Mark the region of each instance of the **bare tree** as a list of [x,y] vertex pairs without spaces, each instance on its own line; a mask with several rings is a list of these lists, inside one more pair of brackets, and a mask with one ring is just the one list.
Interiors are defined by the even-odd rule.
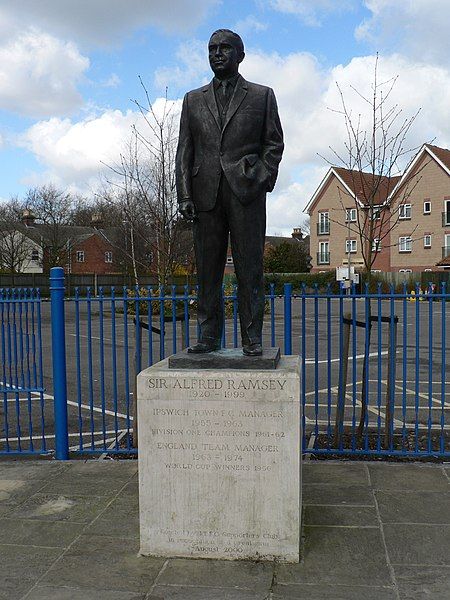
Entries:
[[[367,108],[367,114],[353,113],[341,87],[337,84],[340,97],[341,108],[333,110],[345,120],[346,136],[343,153],[330,148],[335,160],[324,159],[331,165],[344,167],[350,180],[350,188],[354,195],[339,187],[341,209],[338,216],[329,220],[347,229],[349,238],[353,236],[359,239],[366,283],[370,285],[372,269],[378,252],[398,224],[400,217],[400,207],[406,202],[420,179],[416,171],[410,180],[404,178],[399,188],[400,174],[418,149],[407,147],[407,137],[421,109],[411,116],[405,117],[400,106],[391,100],[398,76],[382,82],[379,75],[379,59],[377,54],[375,61],[370,95],[366,95],[351,85],[351,90]],[[368,405],[367,377],[372,323],[371,307],[369,302],[365,327],[367,339],[362,375],[361,410],[358,434],[361,440],[366,421]],[[340,393],[336,425],[335,443],[339,442],[344,412],[345,381]],[[357,219],[352,219],[347,212],[352,205]],[[341,357],[345,362],[348,357]]]
[[300,229],[302,233],[303,237],[309,236],[310,234],[310,216],[306,215],[300,224]]
[[[366,282],[370,282],[372,268],[379,250],[398,224],[400,216],[399,207],[407,201],[419,181],[417,170],[411,180],[403,179],[401,187],[392,194],[400,179],[400,174],[419,148],[407,147],[407,137],[421,109],[409,117],[403,116],[403,110],[392,99],[393,91],[398,80],[398,76],[380,82],[379,74],[379,59],[377,54],[375,61],[370,95],[366,95],[351,85],[350,89],[367,106],[367,114],[354,114],[341,87],[337,84],[341,105],[340,109],[331,109],[344,119],[346,134],[343,153],[330,148],[335,160],[324,159],[331,165],[345,167],[350,178],[350,188],[356,192],[354,197],[346,190],[339,187],[341,210],[338,216],[329,220],[347,229],[349,235],[359,238]],[[346,212],[352,205],[355,209],[356,219],[345,218]]]
[[50,184],[30,189],[26,195],[25,202],[27,208],[31,209],[39,222],[46,253],[46,259],[49,267],[56,266],[62,266],[66,263],[69,251],[67,234],[64,228],[71,223],[71,218],[73,203],[73,198],[69,193],[58,189],[53,184]]
[[145,126],[145,132],[134,126],[132,130],[132,135],[125,152],[121,154],[119,164],[109,167],[116,177],[108,181],[115,189],[115,193],[109,192],[109,198],[119,203],[122,209],[127,230],[127,236],[135,280],[138,282],[138,272],[144,267],[157,276],[160,284],[166,283],[168,277],[181,267],[186,266],[192,251],[192,240],[189,229],[180,220],[177,209],[175,182],[175,157],[177,141],[178,121],[174,106],[166,97],[161,111],[156,111],[149,98],[147,90],[141,81],[146,100],[145,105],[135,101]]
[[35,244],[27,235],[20,221],[23,209],[23,204],[16,198],[12,198],[8,201],[0,205],[0,267],[13,275],[24,271],[30,265],[32,258],[32,254]]

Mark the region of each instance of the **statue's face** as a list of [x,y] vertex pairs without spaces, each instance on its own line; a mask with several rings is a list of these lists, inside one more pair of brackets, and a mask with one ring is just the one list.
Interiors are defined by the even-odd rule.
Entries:
[[215,75],[220,79],[224,79],[234,76],[238,71],[238,67],[244,57],[244,53],[236,48],[235,42],[232,36],[226,32],[220,32],[213,35],[210,40],[208,45],[210,65]]

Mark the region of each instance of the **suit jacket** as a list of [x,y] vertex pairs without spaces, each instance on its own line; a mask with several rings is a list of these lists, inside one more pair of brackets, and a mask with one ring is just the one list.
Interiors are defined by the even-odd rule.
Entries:
[[212,82],[207,85],[187,93],[184,98],[180,124],[180,129],[176,160],[177,201],[192,200],[197,210],[204,211],[212,209],[215,204],[222,171],[234,193],[245,206],[274,188],[284,147],[283,134],[274,93],[270,88],[249,82],[239,75],[222,128]]

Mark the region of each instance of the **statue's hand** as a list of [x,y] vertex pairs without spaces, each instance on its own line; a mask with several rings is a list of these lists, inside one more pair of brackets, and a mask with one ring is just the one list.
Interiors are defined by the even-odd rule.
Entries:
[[196,215],[195,208],[194,204],[192,200],[185,200],[179,203],[179,212],[181,213],[182,217],[188,221],[192,221],[195,219]]

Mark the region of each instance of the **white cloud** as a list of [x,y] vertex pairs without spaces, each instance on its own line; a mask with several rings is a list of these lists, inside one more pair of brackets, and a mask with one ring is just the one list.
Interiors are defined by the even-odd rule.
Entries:
[[103,87],[107,87],[114,88],[119,86],[122,82],[120,78],[117,74],[118,73],[111,73],[111,75],[106,79],[99,84]]
[[356,0],[270,0],[270,6],[275,10],[283,13],[296,15],[306,24],[310,26],[319,26],[325,17],[332,13],[347,11],[353,9],[356,4]]
[[242,36],[253,33],[267,30],[268,24],[260,21],[253,15],[248,15],[246,18],[241,20],[236,23],[233,29]]
[[100,84],[104,87],[110,88],[114,88],[118,87],[121,83],[121,79],[120,78],[116,73],[112,73],[109,78]]
[[305,220],[305,216],[302,211],[311,197],[327,170],[327,167],[321,166],[316,167],[311,166],[305,170],[306,177],[300,182],[292,182],[290,185],[278,191],[278,185],[273,193],[268,195],[267,200],[267,220],[268,224],[267,231],[268,235],[281,235],[290,236],[294,227],[298,227]]
[[450,3],[446,0],[365,0],[366,7],[371,11],[372,15],[362,23],[355,32],[357,39],[370,41],[375,47],[382,47],[391,51],[399,51],[408,56],[421,61],[435,61],[449,65],[450,47],[450,38],[448,34],[448,25],[450,21]]
[[[58,185],[82,192],[86,192],[98,186],[100,174],[109,174],[112,178],[112,172],[108,167],[118,165],[120,154],[126,152],[126,145],[131,136],[131,128],[134,124],[142,132],[148,136],[148,129],[139,112],[129,111],[124,113],[119,110],[107,110],[101,114],[75,122],[68,119],[52,118],[35,124],[26,131],[18,141],[19,145],[32,152],[44,168],[44,172],[39,174],[33,173],[28,175],[26,183],[35,184],[51,181]],[[165,100],[160,98],[152,105],[156,115],[161,115]],[[181,102],[175,102],[174,113],[180,110]]]
[[[328,148],[342,149],[346,133],[343,118],[328,108],[337,109],[341,106],[336,85],[338,81],[354,114],[367,113],[364,103],[351,89],[352,85],[363,93],[370,92],[375,56],[355,58],[348,64],[326,69],[310,54],[298,53],[283,56],[249,51],[242,65],[242,73],[247,79],[271,86],[276,94],[285,135],[286,147],[275,192],[268,199],[268,231],[288,233],[302,221],[302,211],[329,166],[317,153],[334,158]],[[46,177],[66,186],[75,186],[81,190],[94,186],[103,167],[100,160],[110,164],[115,162],[130,134],[130,126],[139,116],[134,112],[111,111],[73,123],[68,119],[50,119],[36,124],[27,131],[21,143],[36,155],[46,171]],[[438,145],[450,148],[450,71],[444,68],[417,63],[397,54],[380,58],[379,69],[380,82],[400,74],[392,98],[403,109],[405,117],[413,114],[422,106],[421,115],[414,126],[408,146],[418,146],[435,137]],[[187,79],[196,77],[195,86],[205,75],[208,67],[204,45],[199,42],[195,67]],[[160,98],[154,107],[163,105]],[[181,106],[177,100],[176,111]],[[183,92],[191,86],[185,85]]]
[[313,114],[327,89],[329,81],[329,74],[323,70],[317,60],[311,54],[303,53],[298,53],[282,56],[276,54],[250,53],[246,57],[242,65],[242,73],[248,80],[268,85],[274,89],[276,95],[285,135],[286,148],[284,157],[280,183],[284,183],[284,171],[289,172],[295,166],[311,159],[311,140],[305,136],[305,129],[308,125],[308,118]]
[[[208,10],[221,0],[168,0],[161,2],[134,0],[104,0],[69,2],[58,0],[17,0],[0,4],[0,108],[28,116],[40,118],[51,116],[70,115],[84,103],[77,87],[89,67],[89,59],[80,52],[79,48],[84,42],[91,46],[114,45],[135,30],[153,25],[171,31],[185,31],[201,22]],[[121,81],[114,72],[110,78],[99,84],[108,87],[117,87]]]
[[[324,70],[312,56],[305,54],[293,54],[285,57],[250,53],[244,62],[242,70],[245,77],[250,80],[270,85],[275,91],[285,135],[286,147],[275,192],[268,200],[268,223],[270,231],[287,233],[301,221],[301,212],[328,168],[327,163],[317,154],[324,155],[333,163],[334,157],[329,146],[341,153],[346,134],[343,118],[330,109],[340,109],[340,96],[335,82],[338,81],[355,116],[361,113],[363,124],[369,124],[369,114],[364,102],[351,89],[351,85],[366,95],[370,90],[372,80],[375,56],[356,58],[346,65],[339,65],[330,70]],[[416,63],[398,55],[380,58],[379,69],[379,80],[384,81],[400,74],[391,99],[402,108],[404,117],[411,116],[422,106],[422,112],[413,127],[406,147],[415,147],[435,137],[438,145],[450,148],[450,71],[439,67]]]
[[170,67],[161,67],[155,71],[154,82],[157,89],[163,90],[167,87],[170,91],[170,95],[182,95],[189,87],[202,85],[211,79],[212,74],[209,67],[207,48],[207,42],[194,39],[180,44],[176,53],[177,65]]
[[72,111],[80,106],[82,99],[76,88],[89,66],[89,59],[81,54],[73,43],[65,42],[35,29],[29,29],[13,37],[7,38],[4,44],[0,46],[0,108],[23,114],[40,117],[54,114],[58,115]]
[[154,0],[106,0],[76,1],[52,0],[14,0],[14,2],[3,2],[0,8],[0,29],[11,24],[22,27],[30,25],[37,26],[58,36],[93,45],[113,45],[135,30],[153,25],[168,31],[185,31],[191,29],[202,21],[209,10],[220,2],[217,0],[166,0],[162,2]]

